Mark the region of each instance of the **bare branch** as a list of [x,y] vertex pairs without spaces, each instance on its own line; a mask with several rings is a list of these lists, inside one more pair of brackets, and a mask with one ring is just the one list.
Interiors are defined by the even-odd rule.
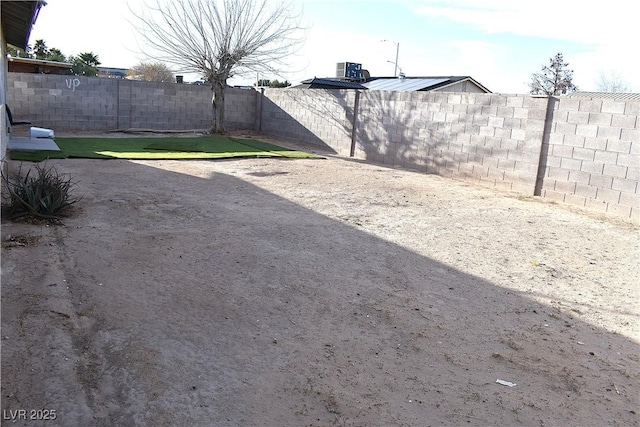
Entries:
[[614,70],[607,73],[603,71],[600,72],[599,77],[596,83],[596,87],[598,91],[605,92],[630,92],[630,86],[628,82],[624,80],[618,72]]
[[146,45],[152,49],[150,56],[155,60],[173,64],[179,71],[199,73],[209,80],[216,74],[221,77],[253,71],[277,72],[286,63],[286,59],[296,52],[301,45],[300,31],[300,14],[293,14],[291,4],[278,3],[273,7],[267,7],[273,3],[266,0],[220,0],[216,1],[196,0],[156,0],[153,5],[145,4],[145,12],[133,12],[137,22],[136,29]]
[[178,71],[198,73],[212,85],[214,94],[212,102],[215,116],[212,131],[223,130],[224,106],[224,91],[228,78],[234,75],[252,72],[278,73],[280,68],[285,66],[287,59],[298,50],[302,43],[300,21],[302,15],[294,13],[292,3],[278,3],[267,0],[156,0],[150,5],[145,3],[143,11],[131,11],[136,19],[135,28],[151,51],[148,55],[157,62],[172,64]]

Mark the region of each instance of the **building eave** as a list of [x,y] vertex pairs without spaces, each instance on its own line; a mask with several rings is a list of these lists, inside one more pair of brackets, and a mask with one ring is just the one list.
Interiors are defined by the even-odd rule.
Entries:
[[1,23],[6,43],[20,49],[24,50],[27,48],[31,31],[40,10],[47,3],[43,0],[37,0],[33,1],[3,1],[1,9]]
[[9,62],[31,65],[40,65],[50,67],[67,69],[71,69],[73,65],[70,63],[45,60],[29,58],[13,57],[8,57]]

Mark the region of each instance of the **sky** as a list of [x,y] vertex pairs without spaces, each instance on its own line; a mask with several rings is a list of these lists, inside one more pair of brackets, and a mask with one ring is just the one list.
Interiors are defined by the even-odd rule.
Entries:
[[[260,76],[265,79],[290,80],[294,85],[307,78],[335,76],[337,62],[358,62],[373,76],[394,76],[396,53],[399,67],[406,76],[470,76],[494,93],[527,93],[532,73],[538,72],[557,53],[562,53],[574,75],[573,81],[579,90],[595,91],[600,74],[616,75],[628,84],[631,91],[640,92],[640,57],[637,44],[640,2],[628,0],[609,0],[605,2],[587,2],[568,0],[337,0],[293,0],[292,7],[302,13],[304,43],[280,74]],[[132,27],[131,9],[139,11],[143,0],[46,0],[30,35],[30,44],[42,38],[48,47],[59,48],[66,56],[89,51],[96,53],[103,67],[128,68],[150,59],[143,53],[148,50]],[[229,84],[253,84],[255,76],[230,79]],[[184,81],[196,81],[200,76],[186,73]]]

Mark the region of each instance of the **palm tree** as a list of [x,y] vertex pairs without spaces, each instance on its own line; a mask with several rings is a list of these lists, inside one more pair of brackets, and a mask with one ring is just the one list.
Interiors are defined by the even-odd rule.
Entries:
[[101,64],[100,63],[99,59],[98,61],[98,56],[92,52],[86,52],[80,54],[79,57],[84,63],[90,66],[94,66],[96,67]]
[[80,54],[76,57],[71,57],[70,61],[73,65],[73,74],[78,75],[91,77],[97,75],[98,71],[97,66],[100,65],[100,62],[97,55],[92,52],[85,52]]
[[40,39],[37,39],[33,47],[32,51],[35,55],[36,59],[46,59],[49,51],[44,40]]
[[46,59],[52,61],[63,62],[67,61],[65,56],[59,49],[55,48],[50,48]]

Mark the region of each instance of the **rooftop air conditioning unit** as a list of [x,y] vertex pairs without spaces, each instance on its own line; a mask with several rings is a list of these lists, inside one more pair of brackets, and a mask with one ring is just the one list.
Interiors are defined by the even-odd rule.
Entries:
[[337,63],[336,73],[336,77],[342,79],[360,80],[364,78],[363,70],[362,65],[358,63],[346,62]]

